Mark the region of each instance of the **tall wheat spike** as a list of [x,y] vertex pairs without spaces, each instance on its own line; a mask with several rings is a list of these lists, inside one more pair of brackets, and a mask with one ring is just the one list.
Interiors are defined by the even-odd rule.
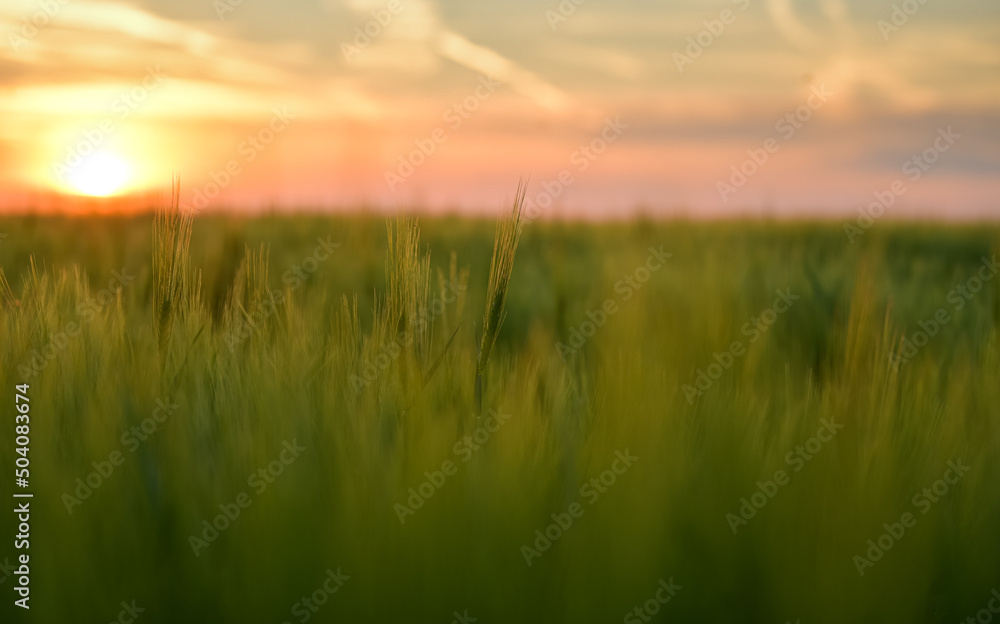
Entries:
[[194,214],[190,211],[182,211],[179,204],[180,192],[180,178],[174,178],[172,186],[171,204],[157,208],[154,218],[153,229],[153,255],[152,262],[155,286],[154,297],[154,326],[162,359],[165,353],[175,318],[180,310],[185,307],[189,289],[189,248]]
[[[377,344],[382,345],[395,340],[399,332],[405,331],[412,336],[412,351],[409,355],[418,363],[422,363],[427,354],[430,329],[426,319],[430,279],[430,253],[421,254],[419,249],[420,233],[418,222],[412,218],[399,216],[394,229],[391,222],[387,223],[388,249],[386,264],[387,290]],[[406,357],[399,362],[404,369],[409,365]]]
[[510,216],[499,220],[495,235],[486,300],[486,307],[476,366],[475,395],[477,414],[482,412],[483,377],[493,348],[505,317],[505,304],[516,251],[523,228],[522,212],[526,189],[526,182],[522,179],[518,184]]

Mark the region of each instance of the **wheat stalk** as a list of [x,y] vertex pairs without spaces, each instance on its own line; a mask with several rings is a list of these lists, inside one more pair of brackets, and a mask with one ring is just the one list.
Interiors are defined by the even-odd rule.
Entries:
[[172,185],[172,197],[169,205],[159,207],[155,213],[153,227],[153,254],[152,261],[155,287],[154,296],[154,326],[162,358],[165,352],[176,316],[184,304],[188,293],[189,248],[193,221],[193,213],[189,211],[182,211],[179,204],[180,190],[180,180],[175,178]]
[[478,413],[482,411],[482,395],[483,377],[491,354],[506,314],[505,304],[516,251],[523,227],[522,211],[526,190],[526,182],[522,179],[518,184],[510,216],[499,219],[495,235],[486,300],[486,306],[476,368],[475,394]]

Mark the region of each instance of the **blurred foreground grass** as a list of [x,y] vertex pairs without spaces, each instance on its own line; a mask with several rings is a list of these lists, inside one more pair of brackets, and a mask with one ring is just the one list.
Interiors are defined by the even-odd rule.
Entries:
[[[0,261],[11,287],[0,313],[2,401],[13,407],[15,384],[31,384],[32,595],[30,617],[11,606],[13,578],[4,581],[3,621],[110,622],[134,599],[141,622],[449,622],[466,613],[480,622],[956,622],[985,609],[1000,581],[1000,386],[998,382],[1000,281],[988,270],[1000,239],[998,229],[878,224],[853,247],[837,224],[750,222],[716,223],[528,224],[517,252],[502,326],[483,381],[483,413],[477,416],[474,390],[494,224],[453,218],[421,219],[419,232],[393,220],[392,231],[413,249],[388,248],[385,220],[367,216],[198,217],[188,255],[166,247],[176,280],[159,291],[153,278],[151,217],[130,218],[0,218]],[[0,467],[14,471],[13,410],[9,407]],[[13,515],[4,513],[2,557],[12,555]],[[655,599],[669,582],[682,586],[665,605]],[[959,479],[947,462],[969,467]]]

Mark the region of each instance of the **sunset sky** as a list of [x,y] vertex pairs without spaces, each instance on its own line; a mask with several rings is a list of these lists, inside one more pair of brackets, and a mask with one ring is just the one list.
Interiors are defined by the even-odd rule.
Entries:
[[904,2],[756,0],[626,0],[459,2],[455,0],[216,0],[154,0],[127,3],[81,0],[3,0],[0,9],[0,207],[52,201],[54,192],[109,195],[166,189],[174,172],[181,176],[185,204],[239,207],[415,206],[493,211],[522,176],[531,176],[531,197],[551,188],[550,215],[621,216],[640,209],[655,214],[723,214],[850,213],[901,180],[906,190],[887,211],[897,215],[975,216],[1000,215],[1000,6],[993,0]]

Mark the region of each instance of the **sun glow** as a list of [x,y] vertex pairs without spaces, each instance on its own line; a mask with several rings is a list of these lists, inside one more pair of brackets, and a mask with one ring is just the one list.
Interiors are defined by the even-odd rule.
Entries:
[[68,185],[75,191],[81,194],[98,197],[105,197],[117,194],[128,184],[133,172],[129,163],[117,154],[102,150],[87,157],[67,176]]

